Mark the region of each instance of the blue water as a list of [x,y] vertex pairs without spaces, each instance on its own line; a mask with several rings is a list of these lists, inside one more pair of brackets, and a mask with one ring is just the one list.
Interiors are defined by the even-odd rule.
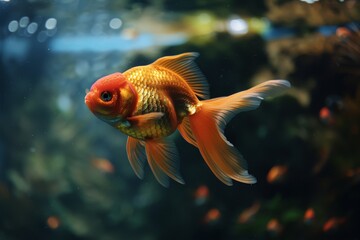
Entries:
[[[218,240],[247,239],[359,239],[357,219],[360,212],[359,155],[359,92],[360,46],[358,26],[360,9],[357,1],[320,1],[310,4],[300,1],[235,1],[185,1],[35,0],[0,0],[0,240],[37,239],[102,239],[106,240],[131,239],[149,240],[154,239],[214,239]],[[229,187],[220,182],[211,172],[196,148],[184,141],[177,131],[171,136],[180,154],[180,171],[187,184],[182,185],[172,181],[169,188],[162,187],[155,179],[150,168],[146,165],[144,179],[138,179],[128,161],[126,151],[127,136],[97,119],[84,104],[84,96],[93,83],[101,77],[116,72],[123,72],[132,67],[149,64],[161,57],[179,54],[185,52],[198,52],[200,56],[194,60],[209,82],[211,97],[226,96],[249,88],[261,82],[272,79],[287,79],[293,87],[283,95],[265,101],[254,111],[242,112],[229,123],[224,132],[226,137],[241,153],[248,162],[248,171],[259,180],[253,185],[237,183]],[[271,18],[276,11],[275,6],[281,8],[285,6],[299,9],[288,14],[299,14],[294,22],[283,11],[277,12],[274,22]],[[253,19],[266,22],[267,29],[256,28],[247,21]],[[335,34],[339,26],[349,29],[348,35],[339,39]],[[321,21],[319,25],[307,25],[305,19],[312,18]],[[343,14],[327,15],[328,11],[336,11]],[[317,42],[319,34],[323,36],[325,42]],[[349,19],[336,17],[350,15]]]

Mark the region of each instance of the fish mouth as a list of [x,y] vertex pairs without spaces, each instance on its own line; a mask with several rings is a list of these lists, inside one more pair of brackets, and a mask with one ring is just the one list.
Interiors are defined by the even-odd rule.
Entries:
[[87,106],[90,101],[88,97],[88,95],[86,95],[84,99],[85,104],[86,104]]
[[91,109],[92,107],[92,101],[93,103],[92,99],[94,94],[92,93],[94,92],[88,92],[85,96],[84,101],[87,106]]

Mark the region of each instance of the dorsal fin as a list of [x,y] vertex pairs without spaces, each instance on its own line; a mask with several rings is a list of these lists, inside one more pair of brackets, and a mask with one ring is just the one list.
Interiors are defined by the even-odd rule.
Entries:
[[198,96],[204,99],[209,99],[209,87],[205,77],[200,70],[196,64],[195,65],[194,59],[200,55],[194,52],[188,52],[190,53],[185,53],[173,56],[169,56],[160,58],[151,64],[154,65],[161,66],[174,72],[180,76],[185,80],[195,93]]

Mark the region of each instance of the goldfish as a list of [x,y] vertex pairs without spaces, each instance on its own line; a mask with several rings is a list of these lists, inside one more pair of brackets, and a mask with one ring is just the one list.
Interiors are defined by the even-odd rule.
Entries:
[[276,235],[280,234],[283,228],[279,221],[277,219],[273,218],[274,219],[270,219],[267,224],[267,229],[271,234]]
[[198,205],[200,205],[204,204],[207,200],[209,196],[209,188],[205,185],[200,185],[196,190],[194,195],[195,199],[195,203]]
[[325,222],[323,226],[323,230],[324,232],[328,232],[337,228],[341,225],[345,223],[346,222],[346,218],[342,217],[333,217],[329,219]]
[[99,158],[92,160],[92,162],[93,166],[102,171],[108,173],[113,173],[115,170],[113,165],[109,160],[101,158]]
[[315,213],[313,208],[309,208],[305,211],[304,216],[304,220],[306,223],[310,223],[314,220],[315,216]]
[[351,36],[352,33],[351,32],[348,28],[344,27],[340,27],[336,29],[336,35],[340,38],[344,39],[350,36]]
[[160,184],[167,187],[170,178],[184,185],[184,181],[179,170],[179,157],[177,149],[174,143],[168,136],[178,130],[184,139],[189,143],[198,148],[205,161],[215,176],[225,184],[230,186],[234,181],[250,184],[256,183],[256,178],[249,173],[246,161],[237,149],[226,138],[224,134],[225,126],[237,113],[257,108],[265,97],[272,96],[282,92],[291,86],[287,80],[270,80],[249,89],[224,97],[209,99],[209,86],[203,74],[194,61],[199,54],[192,52],[171,56],[162,57],[148,65],[134,67],[122,73],[118,72],[110,74],[99,79],[92,85],[85,97],[85,103],[95,116],[128,136],[126,147],[128,159],[135,173],[142,180],[144,176],[144,166],[147,161],[153,174]]
[[320,110],[319,115],[320,118],[324,123],[328,123],[329,125],[334,122],[333,114],[332,114],[331,110],[327,107],[322,107]]
[[220,218],[221,217],[221,213],[218,208],[214,208],[210,209],[205,215],[204,218],[204,222],[207,223],[211,223],[209,224],[217,222]]
[[47,225],[52,229],[57,229],[60,225],[60,221],[58,217],[54,216],[49,216],[47,220]]
[[281,181],[286,173],[287,173],[288,169],[288,167],[283,165],[275,165],[277,166],[273,166],[269,171],[267,176],[267,180],[269,183],[273,183]]
[[239,223],[246,223],[260,210],[261,204],[258,202],[254,202],[253,205],[246,209],[239,215],[238,220]]

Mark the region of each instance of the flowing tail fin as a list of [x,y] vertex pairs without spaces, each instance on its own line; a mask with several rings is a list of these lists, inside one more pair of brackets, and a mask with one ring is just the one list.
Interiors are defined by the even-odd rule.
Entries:
[[286,89],[290,87],[290,83],[285,80],[271,80],[258,85],[248,90],[237,93],[226,97],[222,97],[203,101],[199,110],[194,114],[187,117],[179,128],[181,134],[188,142],[199,148],[200,151],[207,164],[215,175],[226,185],[232,185],[232,180],[250,184],[256,183],[256,178],[249,174],[247,170],[247,164],[245,160],[238,150],[228,141],[224,135],[224,129],[227,123],[238,113],[244,111],[252,110],[257,108],[265,97],[274,96],[282,92]]

